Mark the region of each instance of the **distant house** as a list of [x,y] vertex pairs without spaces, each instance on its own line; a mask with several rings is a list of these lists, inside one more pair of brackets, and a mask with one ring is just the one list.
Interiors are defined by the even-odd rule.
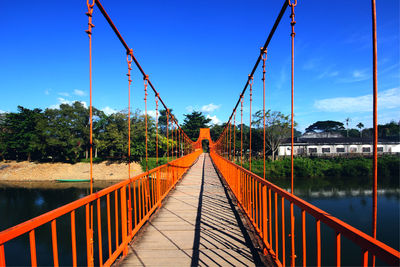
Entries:
[[[350,154],[371,155],[373,152],[373,142],[372,138],[350,138],[342,137],[342,135],[335,133],[307,133],[294,139],[294,156],[337,156]],[[387,138],[383,139],[381,137],[378,141],[378,154],[385,154],[400,153],[400,143],[398,138]],[[287,139],[279,146],[278,153],[279,156],[286,156],[291,155],[291,139]]]

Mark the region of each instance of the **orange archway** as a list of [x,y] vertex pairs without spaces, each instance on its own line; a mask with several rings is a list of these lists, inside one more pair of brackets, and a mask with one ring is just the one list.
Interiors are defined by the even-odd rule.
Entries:
[[208,140],[209,142],[210,147],[211,147],[213,143],[211,137],[210,132],[210,128],[200,128],[200,131],[199,136],[197,140],[194,144],[194,148],[197,149],[201,149],[202,147],[202,141],[204,140]]

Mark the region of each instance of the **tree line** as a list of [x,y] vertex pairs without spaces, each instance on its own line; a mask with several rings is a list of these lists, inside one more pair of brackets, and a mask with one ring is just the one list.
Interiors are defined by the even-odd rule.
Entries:
[[[90,147],[90,132],[89,109],[79,102],[71,104],[62,104],[56,109],[30,109],[18,106],[17,112],[0,113],[0,160],[22,160],[75,162],[88,158]],[[93,152],[95,158],[106,159],[127,159],[128,143],[127,110],[107,115],[101,110],[93,108]],[[280,144],[287,138],[291,137],[290,117],[278,111],[268,110],[265,114],[266,142],[267,154],[274,156]],[[216,141],[227,124],[210,125],[211,120],[198,111],[194,111],[190,114],[184,114],[184,120],[181,126],[185,132],[193,141],[197,140],[200,128],[210,128],[211,138]],[[145,154],[145,117],[142,111],[137,110],[131,114],[131,160],[139,161]],[[362,130],[344,128],[344,124],[336,121],[318,121],[306,128],[306,132],[336,132],[353,137],[372,137],[372,128],[366,128]],[[263,114],[261,110],[254,113],[252,117],[252,150],[253,156],[263,155]],[[166,138],[167,124],[167,110],[160,110],[158,122],[158,145],[159,157],[166,156],[168,146],[170,149],[173,142],[169,133],[170,138]],[[242,131],[243,129],[243,150],[246,158],[250,143],[250,126],[236,123],[236,125],[231,124],[231,142],[235,141],[236,153],[240,153]],[[155,157],[156,149],[156,123],[154,118],[148,116],[148,153],[150,157]],[[379,137],[399,137],[399,123],[392,122],[378,127]],[[302,133],[295,129],[294,136],[298,137]],[[173,109],[169,111],[173,116]],[[235,139],[232,134],[236,134]]]
[[[54,162],[58,161],[75,163],[81,159],[88,158],[90,149],[90,132],[89,109],[79,102],[71,104],[61,104],[58,109],[30,109],[19,106],[17,112],[4,113],[0,114],[0,159],[21,160],[50,161]],[[127,159],[128,143],[127,110],[108,115],[99,109],[93,108],[93,149],[94,157],[105,159]],[[145,153],[145,117],[139,109],[131,114],[131,158],[138,161]],[[166,130],[166,111],[161,109],[159,123],[158,144],[159,155],[165,155],[167,148],[167,143],[171,147],[173,139],[167,139],[165,134]],[[148,116],[148,151],[150,156],[155,156],[156,136],[155,122],[154,118]]]

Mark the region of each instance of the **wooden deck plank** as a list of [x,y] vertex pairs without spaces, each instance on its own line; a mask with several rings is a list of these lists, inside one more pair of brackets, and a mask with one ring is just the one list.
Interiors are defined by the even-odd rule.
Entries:
[[260,249],[255,248],[247,233],[252,230],[247,224],[240,221],[240,217],[213,166],[208,154],[202,154],[197,162],[172,192],[158,213],[151,220],[130,246],[130,254],[118,264],[133,266],[253,266],[266,265],[267,260],[260,255]]

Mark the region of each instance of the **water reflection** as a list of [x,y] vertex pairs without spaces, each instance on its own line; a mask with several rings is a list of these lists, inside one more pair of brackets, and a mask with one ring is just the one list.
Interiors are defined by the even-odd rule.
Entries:
[[[0,182],[0,231],[8,228],[83,197],[89,193],[89,183],[55,183],[51,182],[41,183],[37,182],[33,183],[24,182],[16,183],[8,183]],[[368,234],[371,230],[372,204],[372,192],[370,186],[347,179],[347,184],[343,183],[333,184],[330,180],[321,179],[295,180],[295,194],[312,204]],[[378,239],[398,250],[400,249],[399,231],[400,205],[400,190],[399,186],[380,185],[378,192]],[[6,243],[5,248],[7,265],[30,265],[29,241],[26,235],[12,242]],[[71,249],[69,216],[63,216],[57,223],[60,259],[60,265],[71,265]],[[52,248],[50,224],[39,228],[36,233],[37,242],[38,264],[43,265],[52,265]],[[343,238],[342,251],[343,265],[360,265],[360,249]],[[309,257],[308,265],[312,265],[315,257],[314,240],[315,231],[314,218],[307,216],[307,233],[311,233],[307,242]],[[86,244],[84,227],[77,227],[78,264],[86,265]],[[333,231],[322,224],[321,228],[324,251],[334,251]],[[95,183],[95,191],[101,190],[115,182]],[[84,210],[77,210],[76,221],[84,222]],[[323,256],[323,262],[328,263],[334,262],[333,253]],[[275,183],[287,190],[291,187],[288,182],[280,180]],[[299,246],[297,264],[301,264],[301,243]],[[299,222],[300,210],[295,209],[296,222]],[[295,233],[300,236],[301,230],[296,223]],[[302,240],[296,237],[296,245]],[[100,205],[105,206],[104,201]],[[107,251],[102,255],[108,255]]]

